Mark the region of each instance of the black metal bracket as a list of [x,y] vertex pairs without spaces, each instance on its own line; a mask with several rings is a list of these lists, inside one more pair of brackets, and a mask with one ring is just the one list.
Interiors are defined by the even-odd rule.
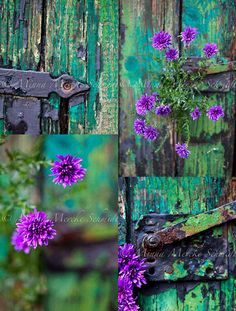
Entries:
[[90,89],[89,85],[83,83],[76,80],[71,76],[64,74],[59,77],[55,79],[51,77],[50,73],[46,72],[27,71],[11,69],[0,68],[0,93],[10,95],[27,97],[48,98],[50,94],[54,92],[63,98],[69,98],[75,95],[87,93]]
[[[4,119],[5,129],[14,134],[39,134],[42,132],[49,132],[57,133],[59,128],[59,113],[58,109],[54,109],[47,100],[53,92],[68,102],[68,106],[71,107],[83,103],[90,88],[88,84],[78,81],[70,75],[64,74],[54,79],[48,72],[42,72],[18,70],[14,69],[0,68],[0,119]],[[60,120],[63,124],[65,123],[64,120]]]
[[230,258],[236,254],[230,252],[230,247],[227,236],[227,226],[225,223],[236,219],[236,201],[225,205],[207,212],[196,215],[162,215],[154,213],[149,214],[142,217],[137,224],[135,232],[137,250],[142,257],[147,259],[148,270],[147,276],[150,281],[202,280],[219,279],[224,279],[228,277],[228,269],[233,267],[232,262],[236,262]]

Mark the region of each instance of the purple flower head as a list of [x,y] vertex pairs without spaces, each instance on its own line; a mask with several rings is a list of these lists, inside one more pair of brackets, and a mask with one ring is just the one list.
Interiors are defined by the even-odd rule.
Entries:
[[217,105],[216,105],[214,106],[213,106],[207,110],[207,115],[210,120],[217,121],[220,117],[224,117],[224,111],[222,107]]
[[159,134],[156,128],[155,128],[151,126],[147,126],[144,131],[144,135],[145,139],[152,141],[156,140]]
[[140,309],[139,308],[136,304],[136,302],[133,296],[133,288],[132,284],[127,278],[119,276],[118,279],[118,311],[137,311]]
[[118,253],[118,257],[119,275],[123,277],[128,279],[133,285],[140,288],[142,284],[146,284],[146,280],[144,274],[146,270],[147,266],[146,265],[145,259],[141,259],[139,255],[136,255],[134,246],[131,244],[125,244],[124,246],[120,246],[119,249]]
[[47,219],[47,214],[43,212],[40,212],[35,209],[34,212],[22,216],[19,221],[16,225],[17,227],[16,231],[19,237],[23,240],[22,243],[26,246],[36,249],[39,244],[39,246],[48,245],[48,240],[52,239],[56,236],[56,232],[53,228],[54,224],[52,220]]
[[156,95],[150,95],[144,94],[146,95],[142,95],[140,99],[136,102],[136,110],[139,115],[146,115],[146,113],[154,108],[156,100]]
[[168,61],[172,61],[178,59],[179,55],[179,51],[178,50],[174,48],[170,48],[166,53],[165,56],[166,54],[166,58]]
[[201,112],[197,106],[194,110],[194,112],[193,110],[190,114],[193,120],[197,120],[201,115]]
[[81,165],[82,160],[81,158],[73,157],[72,155],[68,154],[65,156],[61,155],[57,155],[57,158],[61,160],[62,161],[56,161],[53,163],[53,167],[51,168],[52,174],[51,176],[57,176],[52,181],[56,184],[62,184],[65,189],[67,186],[71,186],[72,184],[84,179],[86,174],[86,169],[84,169]]
[[167,116],[171,113],[171,109],[170,105],[160,105],[162,106],[158,106],[156,109],[156,114],[162,116]]
[[184,44],[185,46],[189,46],[192,41],[196,38],[197,33],[198,33],[196,28],[188,27],[186,27],[182,33],[181,31],[181,41],[185,43]]
[[154,34],[154,35],[152,39],[152,44],[153,48],[154,48],[158,50],[163,50],[168,48],[171,44],[172,40],[171,36],[168,32],[162,31],[159,32]]
[[21,236],[15,231],[12,236],[11,241],[12,244],[17,252],[23,251],[24,252],[27,254],[29,254],[30,250],[30,248],[26,242],[24,242],[24,240],[22,236]]
[[203,51],[205,55],[207,58],[211,58],[217,54],[218,53],[218,49],[217,44],[213,43],[206,43],[203,49]]
[[187,148],[186,144],[181,144],[177,143],[175,147],[176,153],[182,158],[188,158],[189,154],[191,154],[191,153]]
[[144,133],[145,128],[146,124],[145,120],[140,119],[136,119],[134,122],[134,129],[136,133],[136,134],[141,135],[145,134]]

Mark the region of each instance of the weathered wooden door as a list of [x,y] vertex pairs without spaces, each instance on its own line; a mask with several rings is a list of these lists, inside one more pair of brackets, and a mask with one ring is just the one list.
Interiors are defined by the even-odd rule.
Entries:
[[[55,0],[51,1],[35,0],[0,0],[0,116],[2,133],[25,134],[56,133],[97,133],[112,134],[117,133],[118,87],[117,89],[118,73],[118,2],[105,0],[94,1],[90,0]],[[32,72],[23,72],[31,69]],[[12,68],[19,70],[15,72]],[[42,72],[49,72],[43,75]]]
[[[217,220],[216,210],[211,214],[201,214],[235,200],[235,180],[230,181],[222,178],[183,177],[179,178],[155,177],[147,177],[145,178],[126,178],[120,180],[121,193],[120,198],[121,213],[120,222],[120,243],[129,242],[135,243],[139,252],[142,248],[140,241],[144,233],[148,235],[165,227],[169,228],[175,223],[188,219],[193,215],[200,214],[201,218],[192,219],[191,224],[188,228],[192,233],[196,231],[191,237],[186,238],[182,236],[182,242],[176,242],[178,235],[174,236],[174,231],[167,233],[159,240],[160,244],[144,255],[148,260],[149,268],[147,272],[148,284],[139,291],[139,303],[141,311],[191,311],[202,311],[209,310],[231,311],[236,310],[236,269],[235,265],[236,251],[236,227],[235,220],[230,222],[226,209],[223,213],[226,223],[210,227],[202,232],[201,230]],[[235,202],[234,204],[234,216],[235,214]]]
[[[124,176],[206,176],[223,176],[232,169],[234,153],[235,123],[235,92],[233,84],[228,83],[232,78],[232,68],[228,69],[222,64],[226,61],[234,61],[236,56],[235,45],[235,26],[236,15],[234,10],[235,0],[228,0],[190,1],[166,0],[162,1],[156,0],[121,1],[121,45],[120,74],[121,78],[120,87],[121,91],[120,106],[120,173]],[[148,142],[134,134],[133,125],[136,116],[135,103],[142,94],[151,88],[156,91],[153,76],[159,72],[159,65],[153,60],[153,56],[158,56],[158,52],[150,46],[153,33],[164,29],[172,34],[175,39],[185,26],[197,27],[199,33],[194,46],[189,49],[189,55],[200,56],[201,50],[206,42],[216,42],[219,48],[220,60],[221,65],[214,70],[211,75],[212,81],[221,80],[223,88],[211,90],[211,99],[212,103],[223,105],[225,112],[224,120],[216,124],[204,117],[198,122],[192,122],[190,148],[192,154],[188,160],[183,161],[175,156],[174,146],[178,139],[172,126],[166,124],[161,128],[160,137],[157,142]]]

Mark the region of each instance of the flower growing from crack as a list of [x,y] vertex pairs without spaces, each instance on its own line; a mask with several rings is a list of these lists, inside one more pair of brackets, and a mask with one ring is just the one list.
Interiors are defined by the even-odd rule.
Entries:
[[178,50],[174,48],[170,48],[166,53],[165,56],[166,54],[166,58],[168,61],[172,61],[178,59],[179,55],[179,51]]
[[217,54],[218,53],[218,49],[217,44],[213,43],[206,43],[203,49],[203,51],[205,55],[207,58],[211,58]]
[[223,108],[219,105],[217,105],[210,107],[207,111],[207,115],[209,119],[213,121],[217,121],[220,117],[224,117],[224,112]]
[[119,275],[123,277],[128,279],[133,285],[139,288],[143,285],[141,284],[146,284],[146,279],[144,275],[147,267],[145,259],[141,259],[141,257],[140,256],[136,254],[135,250],[134,245],[130,244],[123,244],[125,245],[119,247],[118,254],[118,259]]
[[193,110],[190,114],[193,120],[197,120],[201,115],[201,112],[199,108],[197,106],[194,110],[194,112]]
[[133,296],[133,285],[127,278],[120,276],[118,278],[118,311],[138,311],[139,309]]
[[16,225],[17,226],[16,230],[17,236],[14,236],[13,242],[15,246],[19,251],[21,247],[25,251],[27,247],[35,249],[39,246],[48,246],[48,241],[54,238],[56,234],[56,230],[54,228],[54,222],[47,218],[47,214],[44,212],[35,210],[34,211],[22,216],[19,221]]
[[62,184],[64,188],[78,182],[78,181],[82,181],[85,177],[86,173],[87,170],[81,166],[82,159],[80,158],[75,157],[69,154],[68,154],[64,156],[62,155],[57,155],[57,158],[61,161],[56,161],[53,163],[53,167],[51,168],[52,174],[51,176],[55,176],[54,180],[52,181],[56,184]]
[[191,153],[187,148],[186,144],[183,144],[177,143],[175,147],[176,153],[180,156],[178,157],[184,158],[188,158],[189,154],[191,154]]
[[153,141],[157,139],[159,134],[157,129],[151,126],[147,126],[146,128],[145,126],[144,133],[144,138],[150,141]]
[[12,236],[11,241],[12,244],[17,252],[23,251],[24,253],[29,254],[30,250],[30,248],[26,242],[24,242],[24,238],[15,231]]
[[170,105],[160,105],[162,106],[158,106],[156,109],[156,114],[160,116],[167,116],[171,113],[171,109]]
[[146,95],[142,95],[136,103],[136,110],[139,115],[146,115],[147,112],[152,110],[154,107],[156,100],[156,95],[150,95],[144,94]]
[[180,38],[181,36],[181,41],[183,42],[186,47],[190,46],[190,44],[196,37],[197,33],[198,33],[196,28],[190,27],[186,27],[183,32],[181,32]]
[[158,50],[162,50],[166,49],[171,45],[172,41],[171,35],[168,32],[162,31],[159,32],[154,34],[153,38],[152,39],[152,44],[153,48],[157,49]]
[[136,134],[141,135],[145,134],[144,133],[145,128],[146,124],[145,120],[140,119],[136,119],[134,122],[134,129],[136,133]]

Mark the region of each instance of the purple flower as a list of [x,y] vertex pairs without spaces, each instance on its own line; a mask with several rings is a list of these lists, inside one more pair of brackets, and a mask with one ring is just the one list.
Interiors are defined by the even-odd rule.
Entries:
[[146,124],[145,120],[140,119],[136,119],[134,122],[134,129],[136,133],[136,134],[141,135],[145,134],[144,133],[144,131]]
[[213,43],[206,43],[203,49],[203,51],[205,55],[207,58],[211,58],[217,54],[218,53],[218,49],[217,44]]
[[165,56],[166,54],[166,58],[169,62],[170,61],[178,59],[179,55],[179,51],[178,50],[174,48],[170,48],[166,53]]
[[146,95],[142,95],[140,99],[136,102],[136,110],[139,115],[146,115],[147,112],[153,109],[156,101],[156,95],[150,95],[144,94]]
[[139,308],[136,304],[136,302],[133,296],[133,288],[132,284],[127,278],[119,276],[118,279],[118,311],[137,311],[140,309]]
[[175,147],[176,153],[182,158],[188,158],[189,154],[191,154],[191,153],[187,148],[186,144],[182,144],[182,145],[178,143],[177,143]]
[[207,110],[207,115],[210,120],[217,121],[220,117],[224,117],[224,111],[222,107],[217,105],[216,105],[214,106],[213,106]]
[[39,244],[39,246],[48,245],[48,240],[52,239],[56,236],[56,232],[53,228],[54,224],[52,220],[47,219],[47,214],[43,212],[40,212],[35,209],[34,212],[22,216],[19,221],[16,225],[17,227],[16,231],[18,235],[17,239],[21,238],[21,244],[17,244],[19,247],[24,244],[24,248],[26,246],[31,247],[35,250]]
[[124,246],[120,246],[119,248],[118,255],[119,275],[126,278],[135,286],[141,288],[142,284],[146,284],[146,280],[144,274],[146,270],[147,266],[146,265],[145,259],[141,259],[140,256],[135,254],[135,249],[133,245],[131,244],[125,244]]
[[185,46],[189,46],[192,41],[196,38],[197,33],[198,33],[196,28],[188,27],[186,27],[182,33],[181,31],[181,41],[185,43],[184,44]]
[[160,105],[162,106],[158,106],[156,109],[156,114],[162,116],[167,116],[171,113],[171,109],[170,105]]
[[24,240],[22,236],[21,236],[15,231],[12,236],[11,241],[12,244],[17,252],[23,251],[24,252],[27,254],[29,254],[30,250],[30,248],[26,242],[24,242]]
[[53,167],[51,168],[52,174],[51,176],[57,176],[52,181],[56,184],[62,184],[65,189],[67,186],[71,186],[72,184],[84,179],[86,174],[86,169],[84,169],[81,165],[82,160],[81,158],[73,157],[72,155],[68,154],[65,156],[61,155],[57,155],[57,158],[61,160],[62,161],[56,161],[53,163]]
[[201,112],[197,106],[194,110],[194,112],[193,110],[190,114],[193,120],[197,120],[201,115]]
[[152,141],[156,140],[158,136],[159,133],[158,133],[157,129],[151,126],[147,126],[144,131],[144,135],[145,139]]
[[160,50],[167,49],[171,44],[172,39],[170,34],[169,33],[164,31],[160,31],[160,32],[154,34],[154,35],[152,39],[152,45],[154,49]]

